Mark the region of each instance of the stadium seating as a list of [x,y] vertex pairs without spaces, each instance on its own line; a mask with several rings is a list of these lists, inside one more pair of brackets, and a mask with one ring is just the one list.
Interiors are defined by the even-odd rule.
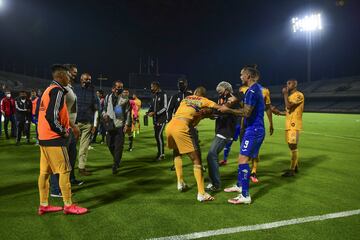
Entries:
[[[335,79],[330,79],[315,81],[308,83],[307,82],[298,84],[298,89],[305,94],[305,111],[314,112],[337,112],[360,113],[360,76],[354,76]],[[14,73],[0,71],[0,84],[5,84],[14,91],[18,91],[22,89],[27,90],[40,88],[44,88],[49,85],[50,80],[48,79],[37,78]],[[273,105],[283,109],[283,99],[281,91],[284,85],[274,85],[269,87],[271,94]],[[130,92],[135,92],[139,98],[143,100],[143,106],[149,106],[152,96],[149,88],[140,88],[138,89],[130,89]],[[207,96],[214,101],[217,97],[216,90],[208,89]],[[163,89],[168,93],[169,98],[178,91]],[[107,93],[111,92],[111,87],[103,87],[104,92]]]
[[0,71],[0,81],[3,82],[10,88],[14,91],[25,90],[29,90],[33,89],[44,88],[48,85],[49,85],[50,80],[48,79],[43,79],[19,74],[8,72]]
[[[353,76],[355,77],[350,77],[335,79],[322,80],[309,83],[299,83],[298,88],[305,96],[305,111],[316,112],[337,112],[360,113],[360,76]],[[281,85],[277,85],[275,86],[270,86],[271,96],[274,105],[283,108],[283,100],[281,90],[283,86]]]

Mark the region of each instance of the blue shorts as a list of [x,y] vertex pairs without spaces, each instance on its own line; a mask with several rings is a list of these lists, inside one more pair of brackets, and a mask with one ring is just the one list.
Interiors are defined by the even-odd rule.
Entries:
[[244,136],[242,138],[240,149],[240,154],[252,158],[256,158],[258,155],[260,148],[265,136],[265,130],[264,128],[258,129],[260,128],[250,128],[245,130]]

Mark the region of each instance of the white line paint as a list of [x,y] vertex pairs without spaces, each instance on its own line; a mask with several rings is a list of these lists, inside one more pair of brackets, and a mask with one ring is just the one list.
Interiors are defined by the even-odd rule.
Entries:
[[292,219],[286,220],[254,225],[242,226],[230,228],[226,228],[215,230],[201,232],[189,233],[191,234],[178,235],[148,239],[151,240],[173,240],[194,239],[222,235],[237,233],[251,231],[262,230],[282,227],[283,226],[293,225],[310,222],[321,221],[330,219],[341,218],[360,214],[360,209],[355,210],[346,211],[328,214]]
[[[360,138],[352,137],[339,136],[335,135],[330,135],[321,133],[305,131],[301,131],[300,133],[304,134],[317,135],[327,137],[343,139],[349,140],[358,141],[360,142]],[[277,128],[277,129],[284,130],[286,129],[281,128]]]

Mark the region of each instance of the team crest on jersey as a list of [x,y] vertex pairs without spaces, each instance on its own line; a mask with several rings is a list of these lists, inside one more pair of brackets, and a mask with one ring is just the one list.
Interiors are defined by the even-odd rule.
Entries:
[[181,100],[178,96],[177,101],[179,102]]
[[291,126],[294,127],[295,127],[295,123],[291,123]]

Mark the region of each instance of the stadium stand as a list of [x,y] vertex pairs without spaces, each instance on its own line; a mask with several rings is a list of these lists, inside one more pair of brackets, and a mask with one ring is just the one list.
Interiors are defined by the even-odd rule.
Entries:
[[[310,112],[360,113],[360,76],[354,76],[352,77],[348,77],[315,81],[308,83],[299,83],[298,88],[305,96],[305,111]],[[49,84],[50,80],[13,73],[0,71],[0,84],[4,84],[16,92],[23,89],[29,91],[32,89],[44,88]],[[283,99],[281,91],[284,85],[269,86],[273,105],[283,110]],[[130,89],[131,93],[135,92],[139,98],[143,100],[143,106],[146,107],[149,105],[152,96],[149,88],[134,88]],[[214,100],[217,98],[216,90],[208,89],[208,97]],[[178,91],[172,89],[162,88],[167,92],[169,98]],[[111,87],[102,87],[106,94],[111,91]],[[151,80],[147,83],[143,83],[143,86],[149,87]]]
[[26,90],[28,91],[32,89],[44,88],[48,85],[50,81],[49,79],[45,79],[33,77],[28,76],[15,73],[0,71],[0,81],[13,90],[13,91]]
[[[310,83],[299,83],[298,88],[305,96],[305,111],[310,112],[317,112],[360,113],[360,76],[353,76],[344,78],[332,79],[315,81]],[[283,109],[283,101],[281,91],[283,85],[278,85],[276,86],[270,86],[272,100],[274,105]]]

